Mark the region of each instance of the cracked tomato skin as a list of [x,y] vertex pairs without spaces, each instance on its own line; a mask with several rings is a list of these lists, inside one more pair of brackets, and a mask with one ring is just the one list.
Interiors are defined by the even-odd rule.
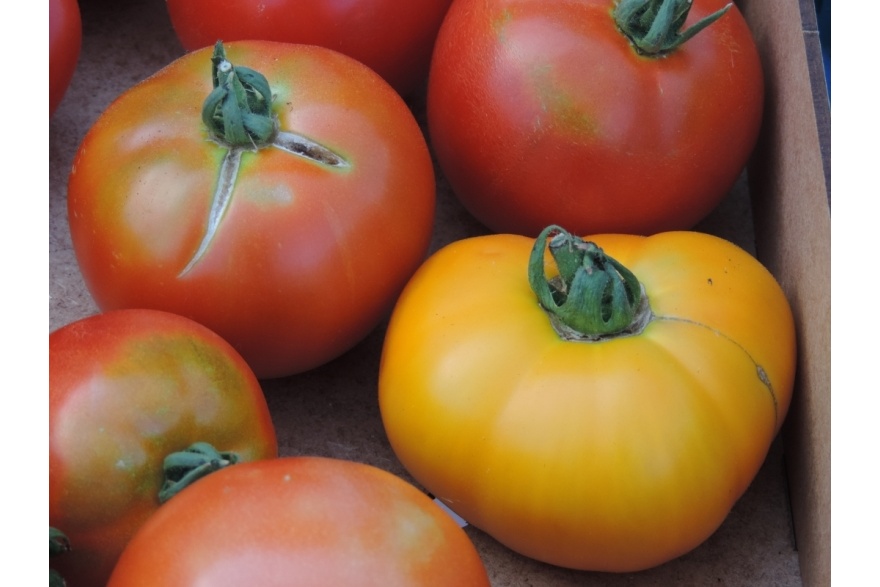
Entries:
[[191,50],[212,45],[219,39],[226,41],[256,39],[324,46],[353,57],[375,70],[404,96],[419,88],[427,76],[431,53],[437,32],[452,0],[264,0],[260,2],[243,2],[239,0],[167,0],[167,6],[173,27],[184,48]]
[[[278,377],[309,370],[342,354],[366,336],[388,312],[400,290],[424,258],[430,241],[434,214],[435,184],[432,163],[423,134],[406,104],[380,76],[349,57],[322,47],[248,41],[226,44],[227,58],[236,66],[246,66],[265,75],[274,93],[273,108],[281,130],[298,133],[339,155],[347,164],[338,167],[272,147],[243,153],[229,204],[213,232],[208,227],[220,167],[227,148],[210,139],[201,118],[202,102],[212,89],[210,48],[189,53],[120,96],[90,128],[76,156],[68,183],[68,208],[73,246],[87,286],[100,308],[149,307],[177,313],[201,322],[225,338],[243,355],[259,378]],[[187,268],[207,233],[213,235],[209,247],[191,268]]]
[[[718,205],[739,177],[755,144],[762,119],[764,86],[759,56],[747,24],[736,6],[673,52],[659,59],[638,55],[611,16],[614,0],[455,0],[438,35],[428,83],[427,110],[431,141],[439,164],[458,198],[476,218],[495,232],[535,236],[546,226],[559,223],[576,234],[616,233],[643,234],[691,228]],[[729,0],[695,0],[688,16],[688,24],[723,7]]]
[[49,0],[49,99],[50,117],[54,113],[64,96],[73,76],[80,53],[82,40],[82,27],[80,11],[77,0]]
[[63,531],[71,541],[72,550],[52,560],[52,565],[72,587],[104,587],[121,551],[134,533],[159,507],[158,494],[163,482],[163,461],[168,454],[185,449],[196,442],[208,442],[219,450],[236,452],[243,462],[277,457],[277,441],[268,408],[258,381],[240,355],[214,332],[184,317],[152,310],[122,310],[85,318],[54,331],[49,336],[49,524]]
[[608,235],[589,238],[635,274],[644,287],[654,317],[640,334],[593,342],[572,342],[559,337],[530,287],[526,270],[534,240],[519,235],[491,235],[453,243],[429,258],[402,293],[388,327],[381,361],[379,396],[382,419],[392,448],[415,480],[469,522],[521,554],[556,565],[583,570],[630,572],[662,564],[697,547],[717,529],[757,474],[789,408],[795,368],[795,328],[788,302],[772,275],[747,252],[720,238],[693,232],[669,232],[647,237]]
[[486,572],[467,534],[425,494],[388,472],[365,464],[319,457],[288,457],[233,466],[209,475],[171,500],[145,524],[124,551],[107,587],[177,587],[258,585],[262,587],[316,587],[339,586],[362,587],[490,587]]

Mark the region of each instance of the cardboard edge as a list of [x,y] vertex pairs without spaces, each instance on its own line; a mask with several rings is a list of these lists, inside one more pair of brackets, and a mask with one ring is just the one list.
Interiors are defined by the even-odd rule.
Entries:
[[830,294],[830,116],[827,112],[827,95],[823,102],[824,75],[817,81],[814,61],[815,51],[809,48],[814,31],[805,30],[811,21],[804,11],[813,9],[811,0],[743,0],[738,3],[752,29],[765,68],[766,96],[763,131],[748,169],[755,219],[757,256],[778,279],[790,301],[798,329],[799,352],[795,393],[783,432],[783,439],[794,527],[803,585],[830,585]]

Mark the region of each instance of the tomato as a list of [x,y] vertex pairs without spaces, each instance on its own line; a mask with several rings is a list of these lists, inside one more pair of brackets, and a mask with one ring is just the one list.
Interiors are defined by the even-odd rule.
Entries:
[[81,50],[82,32],[81,18],[77,0],[49,0],[49,105],[50,117],[54,113],[61,101],[72,79]]
[[443,18],[452,0],[290,0],[273,0],[256,3],[237,0],[167,0],[167,6],[173,27],[183,46],[189,51],[214,44],[218,38],[227,41],[257,39],[318,45],[341,52],[369,66],[381,75],[399,92],[406,95],[419,88],[426,78],[434,41]]
[[[715,21],[675,49],[653,56],[640,53],[620,30],[612,15],[616,5],[633,4],[628,0],[455,0],[438,35],[427,90],[429,134],[440,166],[463,205],[492,231],[536,236],[543,227],[556,222],[581,235],[604,232],[642,234],[690,228],[716,207],[737,180],[757,139],[763,111],[763,77],[759,57],[746,22],[734,4]],[[727,4],[729,0],[695,0],[687,20],[689,25]],[[650,10],[664,0],[634,1]],[[691,0],[670,0],[686,12]]]
[[[602,235],[591,239],[592,245],[554,228],[536,240],[517,235],[491,235],[463,240],[441,249],[417,272],[401,296],[391,318],[382,355],[379,385],[381,416],[393,450],[413,477],[463,518],[521,554],[559,566],[602,571],[634,571],[661,564],[696,547],[717,529],[756,475],[787,412],[792,392],[796,350],[793,318],[785,296],[769,272],[749,254],[721,238],[693,232],[668,232],[652,236]],[[556,274],[550,255],[542,255],[546,235],[560,268],[550,287],[544,273]]]
[[332,586],[489,587],[488,577],[479,557],[464,531],[422,492],[388,472],[365,464],[319,457],[288,457],[227,468],[204,478],[172,500],[141,528],[121,556],[107,587],[212,585],[217,587],[241,585],[317,587]]
[[[159,508],[158,494],[163,487],[163,464],[170,453],[187,450],[196,443],[208,442],[219,451],[234,453],[241,462],[278,456],[275,432],[261,388],[253,373],[231,346],[210,330],[184,317],[152,310],[122,310],[85,318],[54,331],[49,335],[49,524],[69,537],[71,550],[52,560],[52,565],[71,587],[104,586],[121,551],[139,526]],[[223,455],[230,462],[233,455]]]
[[[342,354],[366,336],[389,312],[395,298],[427,253],[433,227],[435,188],[432,161],[422,132],[405,103],[379,76],[351,58],[321,47],[255,41],[230,44],[214,60],[209,49],[189,53],[119,97],[90,129],[76,155],[68,186],[68,210],[73,246],[88,289],[101,309],[149,307],[180,314],[201,322],[230,342],[243,355],[260,379],[307,371]],[[235,96],[250,96],[236,107]]]

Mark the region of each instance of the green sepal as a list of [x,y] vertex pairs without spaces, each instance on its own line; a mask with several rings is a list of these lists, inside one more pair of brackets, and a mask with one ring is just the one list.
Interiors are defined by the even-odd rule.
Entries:
[[[572,235],[558,226],[552,225],[543,230],[534,243],[529,262],[528,273],[529,283],[540,304],[550,316],[555,328],[565,330],[575,340],[598,340],[608,336],[632,331],[636,324],[641,324],[642,315],[646,311],[640,283],[634,274],[595,244]],[[555,278],[546,279],[544,256],[545,249],[549,249],[560,274]]]
[[193,483],[211,473],[239,462],[239,456],[233,452],[218,452],[211,444],[204,442],[197,442],[182,451],[176,452],[169,455],[164,459],[163,470],[165,479],[158,495],[159,502],[164,503]]
[[69,540],[65,534],[56,528],[50,526],[49,531],[49,552],[50,556],[61,554],[70,550],[71,546]]
[[217,140],[231,147],[256,148],[268,145],[277,133],[277,123],[271,109],[272,101],[271,88],[266,77],[254,70],[246,67],[235,67],[227,60],[222,42],[218,40],[211,58],[213,89],[203,103],[202,119],[212,136]]
[[50,568],[49,571],[49,587],[66,587],[66,583],[60,574],[56,571]]
[[[62,532],[56,528],[49,526],[49,554],[50,558],[66,552],[70,551],[71,547],[68,537]],[[51,567],[49,570],[49,587],[65,587],[66,583],[61,575]]]
[[618,27],[629,39],[640,54],[658,57],[672,52],[722,16],[731,8],[733,2],[700,20],[687,29],[681,32],[692,6],[692,0],[619,0],[612,13]]

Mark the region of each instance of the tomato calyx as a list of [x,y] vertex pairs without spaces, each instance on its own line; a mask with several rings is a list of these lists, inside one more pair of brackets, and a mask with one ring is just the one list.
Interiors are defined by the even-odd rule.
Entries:
[[204,442],[196,442],[185,450],[169,454],[164,461],[163,468],[165,479],[158,495],[160,503],[164,503],[197,480],[213,472],[239,462],[240,458],[235,452],[219,452],[211,444]]
[[[564,340],[593,342],[621,336],[636,335],[644,329],[653,317],[643,286],[631,271],[607,254],[594,243],[578,238],[555,224],[545,228],[537,237],[530,256],[528,271],[529,283],[541,306],[547,313],[555,330]],[[545,249],[549,249],[559,272],[557,276],[547,280],[544,259]]]
[[612,13],[618,27],[631,42],[638,53],[646,56],[659,57],[670,53],[725,14],[732,7],[732,2],[715,12],[705,17],[682,32],[678,32],[684,25],[692,5],[692,0],[619,0]]
[[255,150],[270,146],[304,157],[329,166],[347,166],[348,162],[342,157],[326,147],[298,134],[281,130],[272,109],[273,96],[269,82],[261,73],[243,66],[235,66],[227,59],[222,41],[217,41],[211,58],[213,89],[203,103],[202,119],[214,140],[232,151],[236,149]]
[[260,73],[247,67],[235,66],[227,59],[222,42],[218,40],[211,57],[213,89],[203,103],[202,119],[214,141],[228,149],[221,163],[205,233],[195,253],[178,276],[182,277],[190,271],[206,253],[218,230],[222,219],[231,201],[243,154],[247,151],[257,151],[266,147],[273,147],[331,168],[346,168],[350,166],[347,160],[330,149],[302,135],[280,129],[272,108],[273,96],[268,80]]
[[[50,558],[57,555],[62,554],[71,550],[70,542],[68,538],[62,531],[50,526],[49,529],[49,554]],[[63,587],[67,584],[58,572],[50,568],[49,571],[49,583],[50,587]]]
[[246,67],[235,67],[226,58],[222,41],[217,41],[211,60],[212,64],[212,76],[214,88],[203,103],[202,119],[213,136],[219,141],[232,147],[258,147],[267,145],[277,132],[277,122],[271,111],[272,98],[271,89],[267,80],[261,73]]

